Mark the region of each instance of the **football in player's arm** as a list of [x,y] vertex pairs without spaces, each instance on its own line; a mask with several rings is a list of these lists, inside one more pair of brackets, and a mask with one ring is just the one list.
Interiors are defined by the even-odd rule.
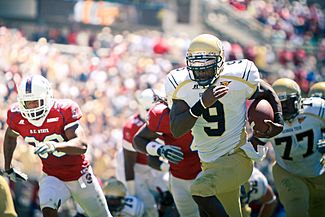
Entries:
[[45,217],[57,216],[57,211],[61,204],[71,197],[79,203],[89,216],[100,217],[104,216],[108,217],[111,216],[102,191],[84,154],[87,149],[87,143],[85,134],[79,122],[82,116],[79,106],[73,101],[66,99],[53,99],[52,91],[48,80],[40,75],[25,76],[19,84],[17,102],[12,105],[8,111],[7,116],[7,122],[8,126],[5,133],[4,144],[5,174],[13,181],[22,180],[26,180],[27,176],[23,173],[18,171],[10,165],[17,143],[17,136],[23,137],[26,143],[35,147],[34,153],[40,157],[43,165],[43,174],[39,182],[40,186],[39,193],[41,209]]
[[287,217],[302,216],[322,216],[325,212],[325,178],[323,156],[318,146],[324,138],[325,118],[325,100],[320,97],[312,97],[304,99],[301,98],[301,91],[299,85],[293,80],[286,78],[282,78],[275,81],[272,86],[281,100],[283,110],[284,124],[284,128],[282,133],[272,138],[266,139],[262,139],[254,138],[255,141],[264,142],[270,141],[275,152],[276,163],[273,167],[273,175],[276,187],[279,194],[279,199],[284,206]]
[[[196,179],[191,187],[193,197],[199,206],[201,216],[240,216],[240,206],[238,202],[240,185],[247,181],[251,174],[253,165],[251,160],[256,154],[252,145],[247,142],[245,129],[246,121],[246,99],[265,99],[271,104],[274,114],[274,121],[268,120],[264,121],[270,126],[266,132],[256,132],[257,136],[270,138],[278,134],[283,130],[283,122],[280,101],[272,88],[260,79],[259,73],[254,63],[248,60],[238,60],[226,62],[224,57],[222,43],[217,37],[207,34],[202,34],[193,39],[188,50],[186,58],[188,67],[171,71],[167,76],[166,83],[166,93],[171,96],[173,102],[170,114],[171,131],[176,138],[192,130],[194,141],[201,160],[203,172]],[[220,175],[211,177],[211,173]]]

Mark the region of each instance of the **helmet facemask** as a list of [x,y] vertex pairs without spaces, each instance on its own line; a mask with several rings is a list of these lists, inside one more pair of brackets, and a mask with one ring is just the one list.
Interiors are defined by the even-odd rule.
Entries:
[[195,81],[201,86],[208,86],[214,83],[215,81],[219,76],[223,68],[223,62],[224,64],[222,57],[219,55],[214,54],[202,55],[194,55],[188,54],[186,58],[187,62],[187,68],[189,72],[190,78],[191,80]]
[[283,118],[285,121],[289,121],[295,118],[299,113],[299,112],[301,105],[301,99],[300,95],[296,94],[284,95],[286,94],[280,95],[282,94],[278,94],[281,104],[282,108]]
[[[35,75],[30,78],[24,79],[21,84],[18,91],[17,101],[18,101],[21,113],[21,115],[34,125],[39,126],[43,123],[42,119],[48,114],[53,104],[53,96],[52,91],[48,82],[43,76]],[[38,106],[32,108],[27,106],[28,102],[33,102],[33,101],[37,102]]]
[[106,200],[110,211],[113,212],[118,212],[122,211],[122,210],[124,207],[125,203],[125,199],[124,197],[112,196],[105,195]]
[[283,118],[286,121],[290,121],[294,119],[299,113],[301,108],[301,90],[299,86],[294,80],[287,78],[281,78],[277,80],[272,84],[272,87],[276,93],[281,103]]

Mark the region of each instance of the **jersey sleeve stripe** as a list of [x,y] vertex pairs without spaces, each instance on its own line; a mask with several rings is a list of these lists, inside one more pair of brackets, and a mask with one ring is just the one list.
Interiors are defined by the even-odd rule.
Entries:
[[251,61],[250,64],[251,62],[250,67],[250,68],[248,72],[246,78],[246,80],[247,82],[251,71],[252,65],[253,65]]
[[65,130],[77,124],[79,124],[79,122],[77,121],[70,123],[65,126],[64,129]]
[[244,79],[246,72],[246,71],[249,61],[247,61],[245,69],[243,74],[242,79]]
[[323,118],[318,115],[311,113],[307,112],[303,114],[308,115],[309,115],[315,118],[320,119],[324,124],[325,122],[324,118]]
[[174,86],[175,90],[178,85],[177,81],[176,80],[172,74],[171,73],[169,77],[168,75],[168,79],[170,82],[170,83]]
[[256,90],[257,86],[253,84],[246,80],[242,79],[238,77],[232,76],[221,76],[219,77],[235,80],[241,82],[245,84],[251,88],[255,90]]
[[12,129],[11,129],[13,133],[14,133],[19,136],[21,134],[16,131]]
[[176,97],[179,90],[185,85],[193,81],[190,80],[187,80],[183,82],[178,85],[173,93],[172,98],[173,99],[177,99],[177,97]]
[[320,117],[324,117],[325,108],[323,100],[321,103],[319,114]]

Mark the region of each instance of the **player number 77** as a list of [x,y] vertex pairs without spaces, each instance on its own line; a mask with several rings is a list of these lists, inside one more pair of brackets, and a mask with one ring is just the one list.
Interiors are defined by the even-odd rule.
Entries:
[[[303,156],[305,158],[314,153],[313,148],[314,141],[314,137],[313,130],[310,130],[294,135],[296,138],[298,142],[303,141],[307,136],[307,149]],[[293,140],[292,136],[285,136],[287,137],[276,138],[275,140],[275,144],[278,145],[283,145],[281,144],[285,143],[285,149],[282,158],[286,160],[294,160],[292,159],[294,158],[290,157],[290,154],[292,146],[292,140]]]

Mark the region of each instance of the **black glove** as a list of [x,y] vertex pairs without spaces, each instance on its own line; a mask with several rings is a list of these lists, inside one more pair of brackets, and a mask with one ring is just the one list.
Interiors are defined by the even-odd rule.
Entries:
[[158,155],[162,157],[175,164],[179,163],[180,161],[184,159],[183,155],[184,155],[180,147],[176,146],[168,145],[162,145],[157,151]]

